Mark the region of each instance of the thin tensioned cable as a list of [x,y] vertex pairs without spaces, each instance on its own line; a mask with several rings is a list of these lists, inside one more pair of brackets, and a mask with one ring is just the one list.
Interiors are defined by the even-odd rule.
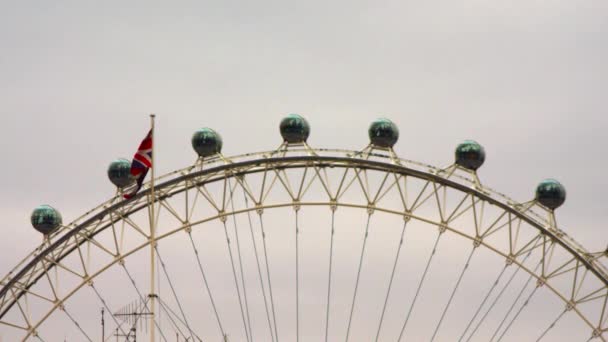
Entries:
[[200,258],[198,250],[195,245],[191,232],[187,232],[190,239],[192,247],[194,251],[202,278],[208,294],[210,299],[211,305],[213,310],[220,330],[222,335],[222,336],[226,335],[222,325],[210,288],[203,268]]
[[346,335],[346,341],[348,341],[352,320],[353,315],[355,307],[358,288],[365,252],[367,239],[368,239],[370,222],[371,218],[371,212],[368,212],[368,216],[365,231],[360,257],[359,263],[355,285],[351,306],[348,324]]
[[238,282],[238,278],[236,273],[236,269],[232,252],[232,250],[230,247],[230,239],[229,239],[227,226],[225,217],[222,221],[225,233],[227,243],[233,276],[240,308],[243,325],[245,332],[247,341],[250,341],[249,333],[248,330],[244,311],[239,287]]
[[531,299],[536,292],[540,287],[541,286],[537,285],[530,294],[520,308],[515,315],[511,320],[507,326],[498,339],[497,342],[501,341],[503,337],[504,337],[518,317],[519,317],[521,313],[528,305]]
[[[240,272],[241,278],[241,283],[243,292],[243,296],[245,307],[246,316],[250,339],[253,341],[252,329],[251,326],[250,313],[248,303],[246,280],[244,274],[244,270],[240,246],[240,243],[237,225],[236,215],[232,215],[235,236],[237,249],[238,263],[238,267]],[[232,187],[230,179],[228,179],[228,186],[230,190],[229,200],[231,207],[233,213],[235,212],[234,201],[233,197],[234,193],[234,189]]]
[[594,339],[598,337],[594,335],[596,334],[591,333],[593,334],[589,337],[590,338],[585,341],[587,342],[592,341]]
[[552,328],[556,327],[555,326],[562,317],[569,311],[568,307],[566,307],[558,316],[556,319],[551,322],[551,323],[542,333],[537,339],[536,342],[538,342],[542,340]]
[[[275,341],[275,338],[270,316],[270,315],[263,278],[260,264],[259,255],[257,249],[257,245],[253,229],[253,225],[250,212],[251,211],[247,210],[247,215],[250,231],[256,262],[260,284],[262,292],[267,320],[271,337],[271,341]],[[249,208],[248,198],[243,187],[243,194],[246,208]]]
[[279,340],[278,329],[276,321],[276,314],[275,309],[272,289],[269,263],[267,250],[266,237],[261,210],[257,211],[260,223],[260,227],[262,235],[263,246],[264,254],[266,269],[267,279],[269,290],[271,306],[273,318],[274,327],[275,331],[275,337],[277,341]]
[[[521,267],[517,267],[507,282],[503,287],[499,293],[495,298],[485,313],[475,327],[465,342],[469,342],[476,333],[482,324],[496,305],[497,303],[516,276],[521,269]],[[541,262],[539,262],[534,270],[535,271],[540,266]],[[525,258],[528,258],[530,255],[531,251],[530,251]]]
[[331,289],[332,269],[333,251],[335,228],[335,214],[336,206],[331,208],[332,213],[331,218],[330,246],[329,259],[328,281],[327,290],[327,297],[326,310],[325,333],[325,341],[328,342],[329,318],[330,307],[331,295]]
[[401,341],[408,323],[412,313],[418,297],[429,269],[432,261],[437,249],[438,243],[440,239],[443,234],[443,230],[440,230],[437,237],[435,242],[431,253],[427,262],[425,269],[421,278],[417,289],[407,314],[399,336],[398,341]]
[[98,291],[95,287],[93,283],[91,283],[91,287],[94,291],[99,299],[102,303],[103,305],[110,314],[117,327],[121,332],[123,335],[127,335],[126,334],[122,328],[121,323],[120,325],[116,318],[113,314],[111,314],[113,311],[109,308],[106,302],[102,297]]
[[[177,319],[177,321],[186,326],[186,322],[183,321],[179,316],[165,301],[160,298],[158,300],[160,301],[163,306],[163,308],[169,317],[173,322],[173,324],[177,326],[178,325],[174,322],[176,321],[171,318],[171,315]],[[180,333],[185,338],[187,337],[178,327],[178,329]],[[195,333],[194,336],[198,339],[202,339]],[[224,337],[223,335],[222,338]]]
[[462,280],[465,273],[469,266],[471,260],[478,246],[474,246],[470,253],[464,266],[454,287],[451,294],[449,299],[435,328],[434,332],[430,341],[433,342],[437,334],[448,310],[452,302],[458,288]]
[[496,288],[502,277],[505,273],[509,265],[510,264],[505,264],[495,281],[493,283],[491,287],[486,294],[484,298],[478,307],[474,315],[473,316],[470,320],[465,329],[461,335],[458,341],[461,342],[464,337],[468,331],[468,330],[481,311],[481,310],[489,298],[495,288]]
[[[131,283],[132,284],[145,308],[146,311],[150,312],[150,311],[147,305],[147,301],[144,298],[141,292],[137,286],[134,280],[124,263],[121,264],[121,265],[125,271]],[[156,327],[161,335],[162,339],[166,342],[167,342],[167,340],[163,332],[155,318],[153,320]],[[136,321],[139,317],[139,315],[136,319]]]
[[407,220],[405,220],[403,225],[400,239],[393,266],[388,286],[382,311],[378,327],[376,336],[375,341],[378,342],[381,329],[391,290],[393,281],[395,275],[398,262],[400,254],[404,241],[404,235],[406,230]]
[[534,277],[533,275],[529,275],[528,279],[520,291],[507,312],[501,321],[498,327],[497,327],[489,341],[493,341],[496,336],[506,321],[508,317],[514,308],[526,289]]
[[[186,326],[186,322],[184,322],[174,310],[165,302],[160,298],[158,298],[164,307],[165,312],[170,316],[172,315],[176,319],[183,325]],[[199,340],[203,340],[197,335],[194,331],[194,336]],[[180,333],[186,338],[187,336],[183,333],[182,333],[180,329]],[[174,319],[173,322],[175,322]]]
[[63,309],[63,310],[68,317],[78,329],[84,335],[88,341],[92,342],[92,340],[88,335],[83,329],[77,321],[72,317],[64,306]]
[[296,341],[299,341],[299,229],[298,218],[299,208],[295,207],[295,256],[296,290]]
[[158,246],[154,246],[156,253],[164,273],[176,302],[184,320],[186,326],[190,333],[190,337],[194,339],[194,334],[189,324],[186,316],[182,306],[167,270],[163,259],[158,249]]
[[185,338],[187,337],[180,328],[173,317],[174,316],[179,321],[183,324],[185,325],[183,321],[182,322],[178,315],[177,316],[173,310],[171,310],[159,297],[159,304],[161,309],[165,310],[170,321],[173,325],[179,334]]

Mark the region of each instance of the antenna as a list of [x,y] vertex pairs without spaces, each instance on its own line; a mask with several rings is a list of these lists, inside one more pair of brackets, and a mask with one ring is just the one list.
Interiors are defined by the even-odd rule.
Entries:
[[149,297],[146,301],[138,300],[129,303],[112,315],[131,327],[126,333],[122,333],[117,330],[115,334],[116,338],[123,337],[128,342],[136,342],[138,325],[141,329],[143,324],[145,324],[147,328],[148,319],[152,318],[152,313],[149,311],[147,306]]

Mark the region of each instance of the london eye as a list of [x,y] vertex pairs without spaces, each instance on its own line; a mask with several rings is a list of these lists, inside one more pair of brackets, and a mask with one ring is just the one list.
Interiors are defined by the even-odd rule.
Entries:
[[[192,135],[193,164],[148,180],[132,198],[123,198],[135,186],[129,159],[118,159],[110,164],[108,174],[117,194],[66,224],[58,210],[49,205],[38,206],[32,214],[32,226],[43,234],[42,241],[2,279],[0,294],[0,327],[6,340],[77,341],[305,341],[607,341],[608,323],[608,270],[605,266],[606,251],[588,251],[560,226],[555,213],[566,199],[566,189],[555,179],[545,179],[530,191],[530,201],[518,202],[488,186],[477,173],[485,161],[485,149],[475,141],[463,140],[442,168],[403,158],[394,147],[400,136],[397,126],[387,118],[373,121],[361,146],[348,150],[315,147],[310,137],[311,127],[304,117],[291,113],[280,122],[276,146],[266,151],[223,156],[220,130],[201,128]],[[100,331],[100,308],[104,324]]]

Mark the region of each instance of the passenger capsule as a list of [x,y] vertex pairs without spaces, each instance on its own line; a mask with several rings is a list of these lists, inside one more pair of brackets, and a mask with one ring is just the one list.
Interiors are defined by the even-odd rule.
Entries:
[[62,223],[62,219],[61,215],[57,210],[52,207],[48,205],[40,205],[34,209],[31,215],[31,223],[34,228],[40,232],[45,235],[49,234],[59,227]]
[[368,130],[369,139],[372,145],[383,148],[392,148],[398,140],[399,136],[399,132],[398,127],[390,120],[385,118],[381,118],[372,122]]
[[121,188],[125,187],[131,184],[134,180],[130,173],[131,161],[121,158],[111,162],[107,170],[107,174],[109,179],[116,187]]
[[301,143],[305,142],[309,136],[310,132],[310,128],[309,124],[306,119],[301,116],[297,114],[288,114],[280,123],[280,132],[282,137],[285,142],[290,143]]
[[193,148],[200,157],[208,157],[221,152],[222,146],[223,144],[221,136],[214,130],[209,128],[203,128],[196,131],[193,135],[191,141]]
[[458,145],[455,152],[455,162],[462,167],[469,169],[474,171],[481,167],[485,160],[485,151],[483,147],[475,141],[471,140],[466,140]]
[[554,210],[559,207],[565,202],[566,196],[566,191],[563,185],[554,179],[546,179],[539,184],[536,189],[536,200],[544,206],[552,210]]

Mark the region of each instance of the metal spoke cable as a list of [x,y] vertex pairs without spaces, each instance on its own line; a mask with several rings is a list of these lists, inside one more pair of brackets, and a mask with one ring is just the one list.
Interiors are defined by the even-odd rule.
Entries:
[[475,251],[477,250],[477,246],[474,246],[470,253],[464,266],[461,272],[454,288],[447,303],[437,324],[435,328],[434,332],[430,341],[433,342],[438,332],[447,312],[452,302],[458,288],[462,280],[465,273],[468,268]]
[[[147,300],[144,300],[144,298],[142,294],[136,284],[133,278],[123,262],[121,265],[125,271],[132,284],[145,308],[146,311],[150,312],[150,311],[147,305]],[[162,339],[166,342],[167,342],[167,340],[163,332],[155,318],[153,320],[154,324],[158,330],[161,335]],[[136,317],[136,324],[138,317],[140,316]]]
[[173,295],[184,320],[184,322],[190,334],[190,337],[194,339],[194,334],[188,323],[188,321],[178,296],[167,270],[163,259],[159,251],[158,246],[154,246],[157,256],[164,274],[167,280]]
[[471,319],[470,320],[465,329],[461,335],[458,341],[462,341],[468,330],[481,311],[481,310],[489,298],[493,291],[497,286],[500,281],[500,280],[505,273],[509,265],[505,263],[505,265],[501,271],[491,287],[486,294],[486,295],[478,307],[475,313]]
[[365,253],[366,245],[369,233],[369,229],[371,217],[371,212],[369,212],[368,215],[365,231],[361,252],[360,256],[359,263],[355,285],[351,306],[348,324],[346,335],[346,341],[348,341],[352,320],[353,315],[355,307],[356,299],[361,271]]
[[382,311],[377,332],[376,336],[375,341],[378,342],[381,329],[390,294],[399,258],[400,254],[404,241],[404,235],[406,230],[407,220],[404,220],[404,222],[399,243],[394,262],[389,282]]
[[511,320],[507,326],[498,339],[497,342],[501,341],[503,337],[504,337],[521,313],[528,305],[531,299],[536,292],[540,287],[540,285],[537,285],[530,294],[515,315]]
[[215,315],[216,321],[217,319],[218,326],[223,337],[225,334],[215,303],[203,268],[200,258],[198,250],[194,242],[191,232],[187,232],[189,237],[196,257],[200,272],[202,276],[204,284],[210,299],[211,305]]
[[587,342],[591,341],[597,337],[593,332],[592,335],[585,341]]
[[299,341],[299,229],[298,218],[299,208],[296,207],[295,212],[296,210],[295,219],[295,261],[296,283],[296,341]]
[[239,303],[241,314],[242,321],[246,336],[246,340],[250,342],[250,338],[244,311],[238,281],[234,259],[230,245],[230,240],[228,235],[228,231],[225,216],[222,221],[225,233],[227,243],[233,276],[235,286]]
[[[236,215],[232,214],[233,223],[236,242],[237,249],[238,263],[238,267],[240,272],[241,278],[241,282],[245,307],[245,311],[246,315],[250,339],[253,341],[252,329],[251,326],[250,313],[248,304],[246,280],[244,274],[244,270],[240,246],[240,243],[237,225]],[[234,196],[234,190],[231,184],[230,179],[228,179],[228,184],[230,191],[230,195],[229,200],[233,214],[235,212],[233,194]]]
[[160,308],[166,312],[169,319],[172,324],[175,328],[179,334],[185,338],[187,337],[180,328],[178,324],[175,321],[173,317],[174,317],[180,321],[181,323],[185,325],[183,321],[182,322],[178,315],[176,315],[174,311],[169,308],[168,307],[160,298],[157,299],[159,299],[158,303],[159,301]]
[[[480,320],[475,327],[465,342],[469,342],[476,333],[482,324],[496,305],[509,286],[515,278],[518,273],[521,269],[521,267],[517,267],[507,282],[503,287],[499,293]],[[535,268],[534,271],[537,270],[541,263],[540,261]],[[528,258],[531,252],[525,257]]]
[[439,240],[443,233],[444,232],[440,230],[437,237],[422,276],[409,309],[398,339],[398,341],[401,341],[410,318],[412,313],[418,297],[429,269],[434,256],[436,252]]
[[[271,337],[271,341],[275,341],[275,338],[270,316],[270,313],[267,301],[266,292],[263,279],[260,263],[259,256],[257,249],[257,245],[253,229],[253,225],[250,212],[251,211],[247,210],[247,215],[250,231],[256,261],[259,279],[263,297],[267,321]],[[249,207],[248,199],[246,195],[244,188],[243,190],[243,194],[246,208],[248,209]]]
[[556,319],[552,321],[552,322],[542,333],[537,339],[536,342],[538,342],[542,340],[547,334],[558,322],[569,310],[569,309],[567,306],[559,315]]
[[533,275],[529,275],[528,279],[513,302],[509,309],[496,329],[491,338],[490,341],[492,341],[504,324],[519,300],[525,291],[529,284],[533,278]]
[[327,289],[327,297],[326,310],[325,333],[325,342],[329,341],[328,340],[329,320],[331,292],[332,266],[333,256],[333,251],[335,228],[335,212],[336,208],[332,206],[331,225],[330,247],[329,260],[328,282]]
[[[170,313],[164,306],[163,304],[160,304],[160,308],[165,311],[171,323],[179,335],[183,336],[185,339],[187,336],[187,335],[183,333],[179,326],[175,321],[173,317]],[[177,315],[176,318],[178,318]]]
[[65,304],[62,309],[67,316],[86,338],[89,342],[92,342],[92,340],[88,335],[83,329],[80,325],[69,313],[65,307]]
[[275,337],[278,342],[279,338],[278,331],[276,320],[276,316],[273,296],[271,280],[269,263],[267,250],[266,237],[261,210],[257,211],[260,224],[260,228],[262,235],[263,246],[264,254],[266,269],[267,279],[269,291],[273,320],[275,332]]
[[[180,323],[187,327],[186,324],[172,308],[165,302],[160,299],[162,298],[158,298],[159,301],[163,307],[163,308],[176,327],[177,327],[177,325],[171,316],[173,316]],[[202,341],[202,339],[194,331],[194,336],[200,341]],[[185,335],[181,330],[179,330],[180,334],[185,337],[187,337],[186,333]]]
[[126,335],[125,331],[122,329],[122,325],[118,322],[116,318],[112,313],[113,312],[108,306],[106,302],[95,287],[93,283],[90,284],[90,285],[103,305],[110,314],[111,317],[117,326],[117,329],[119,329],[123,335]]

